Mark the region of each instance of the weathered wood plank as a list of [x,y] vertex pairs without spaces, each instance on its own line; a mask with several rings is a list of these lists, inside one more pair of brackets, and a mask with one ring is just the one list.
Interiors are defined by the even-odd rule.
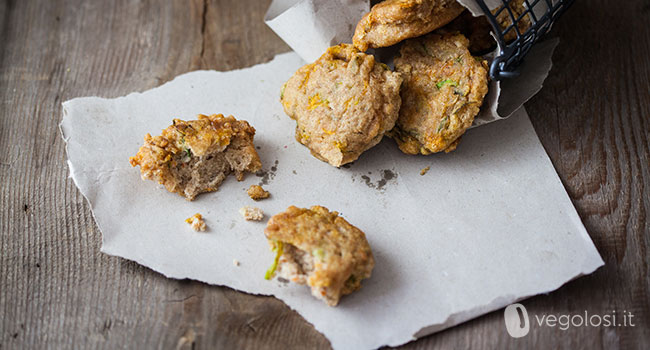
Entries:
[[[0,150],[0,250],[0,348],[81,347],[86,348],[213,347],[236,348],[328,348],[328,341],[299,316],[274,298],[253,296],[195,282],[170,280],[137,264],[100,253],[101,237],[87,204],[67,175],[64,146],[58,131],[61,101],[78,96],[93,95],[112,97],[157,86],[182,73],[197,69],[234,69],[262,62],[289,49],[261,22],[269,1],[174,0],[169,2],[147,1],[17,0],[0,2]],[[555,56],[555,66],[543,90],[527,106],[537,132],[607,265],[592,275],[570,283],[551,294],[524,301],[530,315],[598,313],[633,311],[637,327],[595,328],[533,328],[528,337],[514,340],[505,333],[501,311],[409,344],[405,348],[514,348],[529,347],[650,348],[650,272],[648,268],[650,193],[649,145],[650,125],[650,27],[646,26],[650,7],[644,0],[619,3],[597,0],[577,2],[553,31],[563,40]]]

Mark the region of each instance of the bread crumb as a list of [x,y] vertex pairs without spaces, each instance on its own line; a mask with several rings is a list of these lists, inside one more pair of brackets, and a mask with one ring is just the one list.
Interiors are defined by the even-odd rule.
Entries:
[[240,208],[239,212],[246,220],[251,221],[259,221],[263,219],[264,215],[261,209],[255,207],[245,206],[241,208]]
[[236,266],[240,266],[240,262],[236,259],[233,259],[233,265]]
[[205,231],[206,227],[205,221],[202,219],[202,215],[199,213],[197,213],[191,217],[186,219],[185,222],[189,224],[194,231]]
[[422,176],[426,174],[430,169],[430,166],[428,166],[426,167],[422,169],[421,168],[420,175]]
[[262,188],[261,186],[257,185],[251,185],[247,191],[248,194],[250,198],[257,201],[259,200],[268,198],[270,195],[270,193]]

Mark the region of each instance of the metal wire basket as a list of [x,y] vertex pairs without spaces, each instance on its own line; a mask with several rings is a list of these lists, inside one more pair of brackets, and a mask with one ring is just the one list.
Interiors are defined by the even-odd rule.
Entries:
[[[476,0],[477,5],[481,7],[491,26],[496,37],[499,49],[498,56],[494,58],[490,65],[490,77],[497,80],[514,77],[518,75],[517,67],[534,44],[547,32],[562,13],[572,4],[575,0],[524,0],[525,11],[517,16],[511,5],[515,0],[500,0],[504,4],[491,12],[484,0]],[[503,11],[507,11],[511,24],[504,28],[500,26],[497,18]],[[524,33],[520,32],[520,21],[530,21],[530,25]],[[509,43],[505,38],[513,30],[517,37]]]

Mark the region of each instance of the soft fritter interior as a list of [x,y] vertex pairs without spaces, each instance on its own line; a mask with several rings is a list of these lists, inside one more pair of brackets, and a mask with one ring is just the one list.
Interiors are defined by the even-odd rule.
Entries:
[[188,149],[175,155],[177,165],[170,168],[171,174],[178,181],[177,186],[184,194],[187,198],[193,198],[199,194],[205,192],[215,191],[221,183],[230,173],[235,172],[238,180],[242,179],[244,170],[246,170],[253,160],[251,154],[244,149],[245,145],[241,140],[233,140],[233,143],[226,148],[223,152],[216,151],[199,157],[192,154],[191,149]]
[[[309,278],[314,271],[314,258],[312,254],[299,249],[291,244],[284,243],[284,252],[279,262],[277,271],[278,277],[286,279],[299,284],[308,284]],[[341,295],[341,291],[334,288],[311,286],[311,291],[313,296],[324,301],[329,305],[336,305]]]
[[293,245],[285,243],[282,257],[280,259],[277,272],[279,277],[301,284],[307,284],[308,277],[314,270],[314,257],[310,254],[293,246]]

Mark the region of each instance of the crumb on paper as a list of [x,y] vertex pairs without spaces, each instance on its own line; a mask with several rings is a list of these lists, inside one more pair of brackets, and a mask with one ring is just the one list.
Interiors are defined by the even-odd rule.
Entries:
[[251,221],[259,221],[263,219],[264,215],[262,210],[256,207],[245,206],[241,208],[240,208],[239,212],[246,220]]
[[426,167],[422,169],[421,168],[420,175],[422,176],[426,174],[430,169],[430,166],[428,166]]
[[184,221],[189,224],[194,231],[205,231],[206,227],[205,221],[203,219],[201,213],[197,213]]
[[240,262],[236,259],[233,259],[233,265],[236,266],[240,266]]
[[258,185],[251,185],[247,191],[248,194],[250,198],[256,201],[267,198],[271,195],[268,191],[264,190],[262,186]]

